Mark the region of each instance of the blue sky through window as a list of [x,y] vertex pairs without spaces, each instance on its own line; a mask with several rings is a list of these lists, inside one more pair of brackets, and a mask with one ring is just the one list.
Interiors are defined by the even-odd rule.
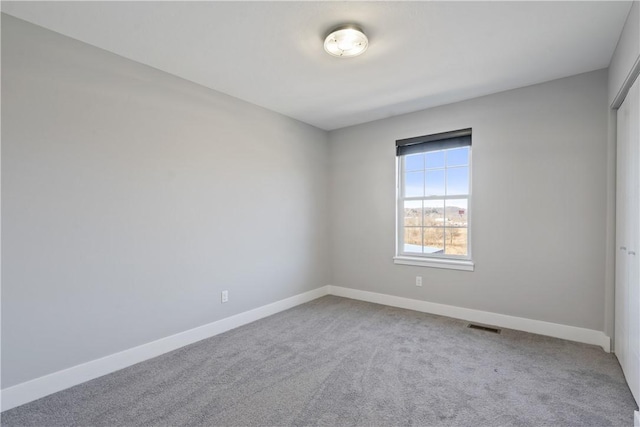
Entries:
[[414,197],[450,195],[464,195],[469,193],[469,146],[460,148],[422,153],[405,156],[405,197]]
[[426,157],[426,168],[443,168],[445,165],[445,155],[444,151],[437,151],[425,153]]

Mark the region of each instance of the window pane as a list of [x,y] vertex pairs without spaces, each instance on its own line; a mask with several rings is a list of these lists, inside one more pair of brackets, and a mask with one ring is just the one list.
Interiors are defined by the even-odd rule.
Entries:
[[445,151],[435,151],[426,153],[426,168],[444,168],[445,164]]
[[419,197],[423,196],[424,184],[424,172],[406,172],[405,175],[405,197]]
[[404,226],[422,226],[422,201],[404,201]]
[[450,255],[461,255],[466,256],[468,253],[468,228],[448,227],[445,230],[446,245],[446,249],[445,254]]
[[422,228],[418,227],[404,227],[404,252],[422,253]]
[[446,220],[446,226],[468,226],[468,199],[452,199],[450,200],[446,200],[445,204]]
[[444,224],[444,200],[424,200],[424,226],[433,226],[442,227]]
[[424,227],[424,254],[442,254],[444,251],[444,228]]
[[469,164],[469,147],[463,147],[461,148],[451,149],[447,151],[447,157],[446,162],[448,167],[454,166],[467,165]]
[[401,234],[398,252],[413,256],[454,258],[469,256],[469,206],[471,147],[462,147],[402,156],[399,162],[402,186],[399,190],[398,230]]
[[447,177],[447,195],[467,195],[469,192],[469,180],[468,167],[457,167],[459,168],[446,169]]
[[423,152],[418,154],[408,155],[404,157],[405,163],[405,171],[424,170],[424,156]]
[[431,171],[426,171],[426,181],[425,196],[439,196],[445,194],[445,170],[435,170]]

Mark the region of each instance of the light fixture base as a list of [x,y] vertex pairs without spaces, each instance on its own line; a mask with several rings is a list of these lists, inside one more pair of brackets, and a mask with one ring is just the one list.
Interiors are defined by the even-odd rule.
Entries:
[[368,47],[368,39],[361,27],[355,24],[342,24],[329,31],[325,38],[324,44],[324,48],[326,52],[333,56],[345,58],[348,57],[354,57],[362,54]]

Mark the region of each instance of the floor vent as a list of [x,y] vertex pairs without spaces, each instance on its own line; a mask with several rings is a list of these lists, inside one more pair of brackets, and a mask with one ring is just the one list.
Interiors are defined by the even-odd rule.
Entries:
[[501,330],[496,328],[482,325],[474,324],[470,324],[469,323],[468,328],[480,330],[489,332],[497,334],[501,334]]

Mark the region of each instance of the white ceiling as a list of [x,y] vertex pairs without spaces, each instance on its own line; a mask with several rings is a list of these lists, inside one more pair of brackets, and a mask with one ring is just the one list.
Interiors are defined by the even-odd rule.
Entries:
[[[268,2],[1,2],[3,12],[183,78],[281,113],[326,130],[334,129],[607,67],[632,2],[551,2]],[[369,36],[370,46],[363,56],[347,59],[334,58],[323,52],[322,39],[329,27],[345,22],[358,22]]]

